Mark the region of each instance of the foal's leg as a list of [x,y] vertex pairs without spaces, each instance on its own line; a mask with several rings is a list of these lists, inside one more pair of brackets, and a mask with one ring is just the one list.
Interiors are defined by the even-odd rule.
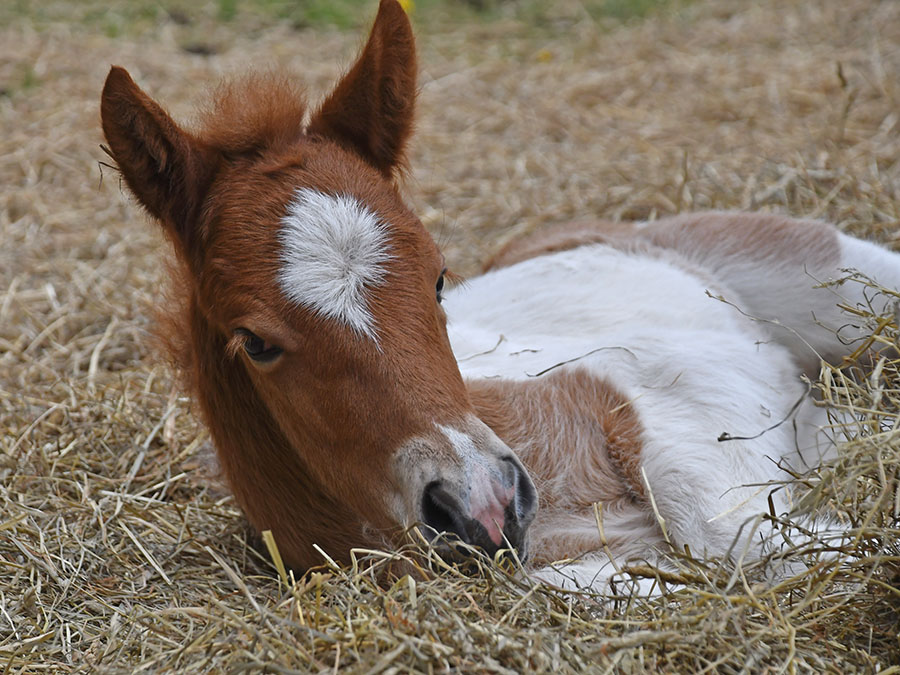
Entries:
[[889,289],[900,289],[900,256],[877,245],[845,235],[831,225],[818,221],[793,219],[777,215],[713,212],[679,216],[648,225],[640,232],[658,246],[674,250],[727,287],[737,297],[724,299],[735,303],[742,311],[765,322],[766,328],[775,339],[788,347],[808,374],[818,373],[819,357],[835,362],[855,348],[845,342],[860,337],[845,329],[852,319],[837,306],[865,304],[863,284],[851,282],[821,288],[819,283],[846,277],[845,268],[858,270]]

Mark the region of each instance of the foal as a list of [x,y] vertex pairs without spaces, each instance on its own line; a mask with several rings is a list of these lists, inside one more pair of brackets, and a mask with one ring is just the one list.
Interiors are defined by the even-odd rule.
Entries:
[[[510,246],[496,257],[489,272],[460,289],[446,292],[444,260],[417,217],[404,204],[396,186],[412,125],[416,87],[416,61],[412,29],[397,0],[382,0],[371,34],[357,61],[308,120],[301,95],[277,76],[250,78],[223,88],[195,131],[184,130],[118,66],[109,72],[102,96],[102,129],[126,183],[173,243],[179,267],[170,338],[202,410],[233,493],[255,529],[271,529],[286,563],[302,569],[321,561],[314,545],[345,562],[355,546],[390,546],[404,529],[417,522],[493,551],[513,545],[552,583],[604,587],[609,559],[647,558],[670,545],[712,555],[726,555],[747,521],[770,510],[787,511],[789,495],[766,485],[818,461],[829,448],[816,441],[821,415],[809,402],[793,410],[806,391],[797,375],[815,370],[819,357],[839,358],[844,349],[831,330],[843,323],[833,291],[812,286],[854,266],[890,285],[900,286],[900,258],[872,244],[846,237],[827,224],[766,215],[716,213],[680,216],[649,224],[568,226]],[[601,502],[606,541],[601,541],[593,505]],[[731,305],[777,323],[754,323]],[[549,568],[554,560],[579,557],[579,561]],[[854,289],[844,289],[851,304],[860,298]],[[795,423],[772,426],[793,413]]]

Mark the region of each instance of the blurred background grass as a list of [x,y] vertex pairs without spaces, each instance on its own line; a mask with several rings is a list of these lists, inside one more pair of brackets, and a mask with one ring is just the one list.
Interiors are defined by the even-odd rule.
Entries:
[[[373,19],[377,6],[376,0],[210,0],[204,3],[185,0],[0,0],[0,29],[43,32],[67,25],[72,31],[104,36],[112,39],[145,37],[171,31],[184,52],[210,57],[229,49],[222,41],[235,34],[251,37],[262,34],[276,25],[288,26],[300,32],[307,29],[343,32],[363,32]],[[502,38],[523,37],[531,39],[552,38],[564,35],[576,25],[592,24],[599,31],[611,30],[624,23],[635,22],[662,12],[676,13],[693,0],[402,0],[418,30],[433,35],[457,30],[462,26],[489,26],[491,34],[484,36],[502,46]],[[7,96],[17,91],[28,91],[41,84],[41,78],[32,66],[20,63],[11,70],[0,68],[0,96]]]
[[[286,21],[297,28],[314,28],[358,29],[367,25],[374,14],[376,4],[368,0],[211,0],[207,2],[191,2],[187,0],[82,0],[78,1],[4,0],[0,5],[0,25],[26,18],[37,27],[63,21],[99,30],[109,37],[139,33],[163,22],[172,22],[179,26],[201,28],[223,23],[245,24],[251,30]],[[589,17],[599,21],[609,20],[618,22],[639,19],[659,10],[684,4],[685,0],[580,0],[575,2],[546,0],[406,0],[405,4],[414,20],[434,30],[446,23],[510,20],[542,31],[563,28],[569,23]]]

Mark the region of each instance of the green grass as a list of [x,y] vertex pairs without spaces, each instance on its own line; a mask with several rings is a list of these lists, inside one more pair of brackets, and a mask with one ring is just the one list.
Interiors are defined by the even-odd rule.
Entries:
[[242,5],[243,11],[254,13],[262,17],[287,21],[298,27],[332,27],[342,29],[352,29],[361,26],[369,21],[374,14],[376,4],[365,0],[245,0]]
[[592,15],[612,18],[622,21],[642,18],[668,5],[673,4],[671,0],[601,0],[593,2],[586,3],[586,8]]
[[237,13],[238,4],[237,0],[218,0],[218,16],[220,20],[227,22],[233,20]]

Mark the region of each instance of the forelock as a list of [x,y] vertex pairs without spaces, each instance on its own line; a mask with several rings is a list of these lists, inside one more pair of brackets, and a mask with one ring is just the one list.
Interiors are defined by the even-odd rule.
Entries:
[[219,150],[232,154],[249,153],[291,144],[302,136],[306,105],[304,91],[284,74],[272,72],[264,73],[255,72],[220,84],[214,92],[210,102],[201,111],[199,117],[199,134],[203,140]]

